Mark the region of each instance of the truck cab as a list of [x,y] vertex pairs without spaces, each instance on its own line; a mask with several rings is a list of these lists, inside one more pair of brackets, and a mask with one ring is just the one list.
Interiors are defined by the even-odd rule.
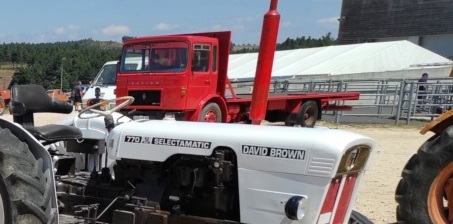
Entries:
[[[200,107],[200,103],[209,101],[213,98],[223,98],[224,93],[229,49],[230,32],[215,32],[213,33],[177,35],[166,36],[134,38],[125,41],[122,54],[117,73],[117,96],[132,96],[136,99],[133,104],[127,107],[125,111],[135,109],[139,111],[135,118],[163,119],[165,113],[171,112],[175,114],[178,120],[190,120]],[[128,62],[132,58],[139,59],[141,67],[128,66]]]

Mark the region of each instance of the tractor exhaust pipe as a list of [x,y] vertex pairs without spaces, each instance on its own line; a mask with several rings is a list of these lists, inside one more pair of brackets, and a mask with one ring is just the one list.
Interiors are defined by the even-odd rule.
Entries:
[[264,16],[261,37],[256,72],[254,81],[250,114],[251,123],[258,126],[264,118],[266,114],[268,99],[274,56],[275,52],[280,19],[280,15],[277,9],[278,0],[271,0],[270,9]]

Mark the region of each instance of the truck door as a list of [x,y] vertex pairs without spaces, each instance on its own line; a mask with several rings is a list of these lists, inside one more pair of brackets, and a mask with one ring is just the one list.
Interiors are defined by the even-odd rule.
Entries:
[[217,55],[213,56],[213,51],[217,52],[217,46],[209,44],[194,44],[192,49],[191,56],[191,73],[189,78],[188,93],[190,97],[187,102],[187,108],[195,108],[203,98],[210,94],[215,94],[217,85]]

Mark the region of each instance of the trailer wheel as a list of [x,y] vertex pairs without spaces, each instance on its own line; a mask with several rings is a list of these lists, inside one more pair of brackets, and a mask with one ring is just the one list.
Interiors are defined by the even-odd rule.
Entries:
[[302,105],[299,111],[296,124],[298,124],[303,127],[314,127],[316,123],[318,115],[318,107],[316,102],[314,101],[307,101],[302,104]]
[[432,137],[421,146],[417,153],[412,156],[405,166],[402,173],[402,179],[400,180],[395,193],[395,199],[398,204],[396,211],[397,221],[404,223],[433,223],[437,224],[446,223],[453,223],[453,128],[451,125],[440,134]]
[[3,115],[4,113],[4,111],[6,107],[5,102],[3,98],[3,97],[0,96],[0,115]]
[[204,122],[218,122],[218,123],[222,122],[222,116],[220,107],[216,104],[218,103],[208,103],[208,104],[204,106],[201,112],[200,111],[199,121]]
[[7,129],[0,129],[0,218],[0,224],[7,223],[15,223],[19,224],[32,223],[41,223],[52,224],[57,222],[57,209],[52,207],[52,200],[55,200],[53,192],[53,188],[50,170],[42,171],[43,167],[43,163],[42,159],[36,159],[30,151],[27,145],[22,142]]
[[362,214],[358,212],[353,210],[349,219],[348,224],[373,224],[373,222],[367,218],[367,217]]

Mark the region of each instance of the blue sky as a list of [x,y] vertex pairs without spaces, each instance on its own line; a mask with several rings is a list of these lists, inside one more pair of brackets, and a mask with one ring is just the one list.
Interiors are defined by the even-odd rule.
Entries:
[[[142,36],[223,30],[231,30],[234,44],[254,44],[259,42],[263,15],[269,10],[270,0],[166,0],[162,1],[152,0],[49,0],[42,1],[28,0],[14,0],[12,1],[4,1],[0,9],[0,43],[20,42],[33,43],[65,41],[91,38],[95,40],[111,40],[120,42],[122,36]],[[341,11],[341,0],[279,0],[278,9],[281,15],[280,28],[278,41],[281,42],[288,38],[307,36],[318,38],[330,32],[335,39],[338,34],[338,18]]]

